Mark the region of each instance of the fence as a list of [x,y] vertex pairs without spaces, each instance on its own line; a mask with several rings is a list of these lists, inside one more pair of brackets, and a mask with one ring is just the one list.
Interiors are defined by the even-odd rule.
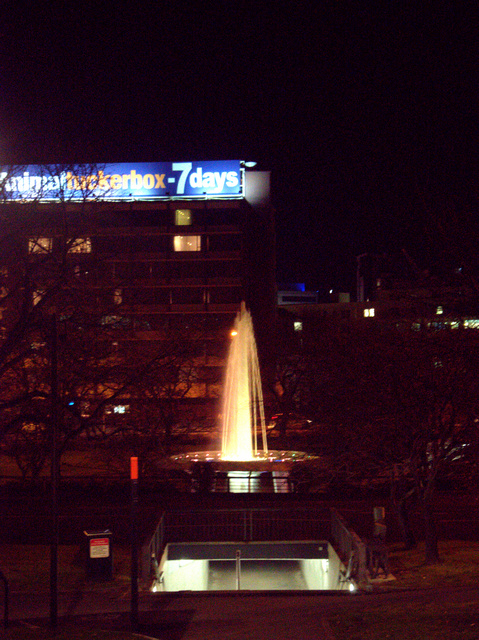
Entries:
[[366,543],[350,528],[345,520],[335,509],[331,509],[331,541],[338,555],[347,568],[345,576],[346,580],[353,579],[362,587],[369,587],[368,557]]
[[346,521],[335,509],[301,508],[276,509],[271,508],[245,508],[241,509],[212,509],[185,511],[172,511],[163,514],[153,534],[143,545],[141,553],[141,578],[146,580],[155,569],[167,543],[172,542],[245,542],[301,540],[329,540],[347,569],[344,575],[345,580],[353,579],[362,588],[369,588],[371,577],[376,577],[378,558],[387,569],[387,550],[384,544],[377,548],[373,542],[365,543],[349,526]]
[[154,533],[143,545],[141,555],[141,564],[142,578],[147,579],[152,569],[152,559],[160,559],[167,542],[219,542],[236,541],[240,542],[286,540],[325,540],[330,538],[330,515],[325,509],[301,508],[276,509],[271,508],[245,508],[241,509],[196,510],[188,511],[174,511],[163,514]]

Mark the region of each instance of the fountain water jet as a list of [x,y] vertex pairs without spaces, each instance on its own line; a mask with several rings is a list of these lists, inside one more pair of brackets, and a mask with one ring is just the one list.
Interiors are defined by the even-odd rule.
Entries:
[[268,453],[262,389],[256,344],[254,334],[252,319],[243,302],[235,321],[235,328],[227,362],[225,389],[223,404],[222,444],[221,457],[224,460],[247,461],[256,459],[259,455],[258,446],[258,435],[261,434],[262,442],[262,453],[260,457],[265,457]]
[[[182,466],[187,465],[192,468],[199,463],[212,463],[214,471],[248,471],[253,472],[279,470],[288,471],[293,465],[315,457],[300,451],[268,451],[261,381],[256,345],[251,315],[242,301],[240,310],[236,316],[232,342],[230,346],[227,363],[223,402],[222,421],[222,446],[220,451],[204,451],[179,454],[170,457],[171,461]],[[258,449],[258,436],[260,436],[262,449]]]

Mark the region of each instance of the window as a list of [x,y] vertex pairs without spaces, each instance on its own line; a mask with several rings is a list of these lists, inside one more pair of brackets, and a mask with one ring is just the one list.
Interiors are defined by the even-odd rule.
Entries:
[[188,209],[175,209],[175,225],[179,226],[184,225],[192,225],[192,211]]
[[212,304],[237,304],[241,301],[242,295],[241,289],[238,287],[213,287],[208,290],[209,297],[208,301]]
[[294,321],[293,325],[294,327],[294,331],[298,332],[303,330],[303,322],[301,321]]
[[226,252],[237,251],[241,250],[241,240],[239,236],[234,234],[225,234],[223,235],[210,235],[209,240],[209,251],[214,252]]
[[46,292],[45,290],[34,290],[32,296],[32,301],[34,306],[38,304],[43,298],[45,296]]
[[90,267],[92,266],[85,263],[80,263],[82,264],[77,264],[73,265],[73,272],[76,278],[81,279],[86,279],[91,278],[95,276],[95,271]]
[[204,293],[202,288],[190,287],[186,287],[182,288],[172,289],[172,304],[200,305],[204,303]]
[[128,413],[130,408],[129,405],[115,405],[113,408],[113,413],[116,414],[123,414]]
[[171,277],[177,279],[199,279],[204,277],[204,272],[205,268],[203,264],[196,261],[197,260],[191,261],[178,260],[173,262],[170,266],[171,272]]
[[74,239],[70,239],[69,244],[68,253],[91,253],[92,249],[92,244],[90,238],[78,238]]
[[201,251],[201,236],[195,236],[192,235],[188,236],[174,236],[174,252]]
[[105,406],[105,410],[104,411],[105,415],[111,415],[115,414],[118,415],[122,415],[126,414],[130,412],[130,406],[128,405],[116,404],[118,405],[111,405],[111,404]]
[[436,315],[442,315],[444,313],[443,308],[442,306],[437,306],[436,311]]
[[375,315],[375,309],[373,308],[364,309],[364,313],[363,311],[364,317],[374,317]]
[[53,239],[46,237],[40,237],[38,238],[30,238],[28,241],[28,249],[29,253],[49,253],[52,251]]

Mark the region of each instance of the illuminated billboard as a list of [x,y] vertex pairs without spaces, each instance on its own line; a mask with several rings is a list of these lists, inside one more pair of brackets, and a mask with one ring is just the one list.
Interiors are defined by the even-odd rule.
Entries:
[[195,162],[150,163],[120,163],[100,165],[77,165],[70,167],[62,167],[50,165],[29,165],[0,170],[0,186],[7,199],[16,200],[103,199],[120,200],[124,199],[139,200],[148,200],[166,198],[244,197],[240,161],[201,161]]

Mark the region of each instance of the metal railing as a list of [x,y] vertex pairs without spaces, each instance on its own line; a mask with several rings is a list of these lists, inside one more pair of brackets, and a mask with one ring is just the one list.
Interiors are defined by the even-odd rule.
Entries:
[[347,568],[343,578],[348,581],[353,580],[362,588],[369,588],[370,581],[367,565],[368,560],[367,555],[367,547],[363,540],[349,526],[344,518],[333,508],[331,511],[331,541],[341,560]]
[[140,575],[143,580],[147,580],[152,574],[157,574],[158,566],[158,558],[160,560],[166,545],[165,538],[165,532],[164,528],[165,520],[165,514],[162,515],[152,535],[142,546],[140,552]]
[[142,579],[146,579],[154,572],[155,562],[160,560],[167,542],[221,542],[236,541],[240,542],[261,541],[327,539],[329,535],[329,513],[323,509],[301,508],[277,509],[273,508],[239,508],[237,509],[211,509],[167,512],[162,515],[153,534],[142,547],[141,558]]
[[370,546],[359,537],[337,510],[331,509],[329,515],[324,509],[306,508],[290,508],[286,509],[264,508],[239,508],[237,509],[211,509],[167,512],[162,515],[154,532],[142,547],[141,558],[141,577],[145,580],[158,574],[158,565],[167,543],[174,542],[224,542],[235,541],[240,542],[290,540],[329,540],[346,568],[342,575],[344,581],[352,581],[361,588],[370,589],[370,577],[375,577],[374,569],[379,559],[371,551]]

